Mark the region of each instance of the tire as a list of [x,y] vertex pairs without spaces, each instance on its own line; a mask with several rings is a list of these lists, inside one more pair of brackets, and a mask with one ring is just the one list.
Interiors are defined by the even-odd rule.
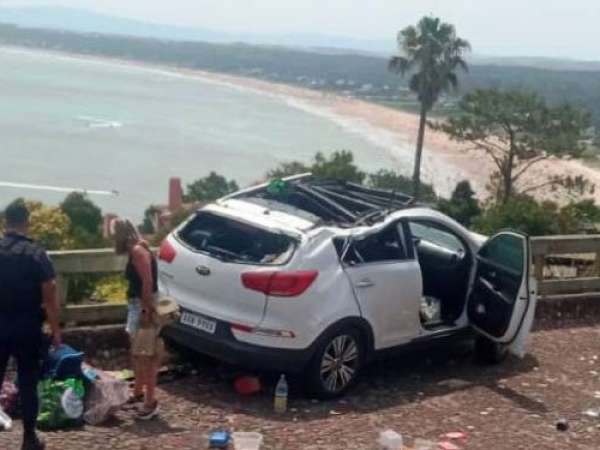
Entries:
[[343,396],[356,382],[365,359],[365,346],[360,333],[353,328],[332,332],[322,339],[308,367],[307,379],[309,392],[320,399],[326,400]]
[[487,338],[480,336],[475,340],[475,354],[476,360],[482,363],[490,365],[496,365],[501,363],[508,357],[508,347],[505,345],[497,343]]

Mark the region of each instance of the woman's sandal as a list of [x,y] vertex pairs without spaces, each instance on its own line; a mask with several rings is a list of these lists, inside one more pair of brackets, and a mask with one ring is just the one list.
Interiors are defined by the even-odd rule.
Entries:
[[124,406],[125,409],[132,409],[137,407],[138,405],[144,401],[144,394],[140,394],[138,395],[131,395],[127,401],[126,402]]

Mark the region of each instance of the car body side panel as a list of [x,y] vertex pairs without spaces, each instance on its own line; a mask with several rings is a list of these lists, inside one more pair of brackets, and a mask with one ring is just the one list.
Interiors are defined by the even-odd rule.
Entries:
[[374,331],[374,345],[376,350],[397,346],[410,341],[419,335],[420,329],[419,309],[422,292],[421,272],[418,262],[413,259],[404,261],[366,264],[353,267],[346,267],[346,272],[351,281],[364,318],[370,323]]
[[259,327],[272,330],[285,330],[294,332],[295,338],[282,338],[268,337],[242,332],[233,332],[236,339],[251,344],[290,349],[306,349],[331,325],[342,319],[360,316],[360,311],[349,282],[343,271],[330,236],[326,233],[322,233],[303,243],[296,256],[285,269],[288,270],[318,270],[319,274],[314,283],[300,297],[292,298],[268,297],[265,315]]

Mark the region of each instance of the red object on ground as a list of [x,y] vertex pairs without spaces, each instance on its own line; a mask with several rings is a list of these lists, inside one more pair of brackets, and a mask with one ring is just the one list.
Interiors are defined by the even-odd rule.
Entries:
[[257,377],[251,376],[242,376],[237,378],[234,382],[234,387],[237,393],[243,395],[252,395],[258,393],[261,389],[261,385],[260,381]]

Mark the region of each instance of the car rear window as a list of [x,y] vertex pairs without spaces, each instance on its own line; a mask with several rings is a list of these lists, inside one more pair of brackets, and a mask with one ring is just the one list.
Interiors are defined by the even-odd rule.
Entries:
[[194,250],[205,253],[222,260],[229,262],[268,265],[284,264],[290,259],[296,247],[296,240],[286,235],[267,231],[260,228],[209,212],[200,212],[178,232],[179,239]]

